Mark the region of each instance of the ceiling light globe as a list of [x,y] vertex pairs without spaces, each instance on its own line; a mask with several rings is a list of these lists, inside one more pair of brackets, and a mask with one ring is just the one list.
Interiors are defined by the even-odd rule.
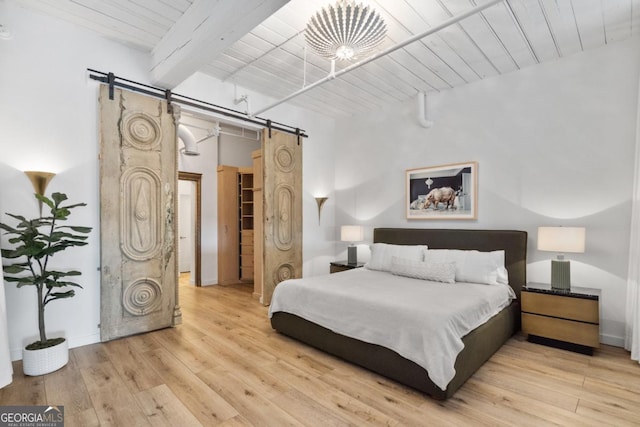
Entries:
[[353,57],[354,55],[354,49],[348,46],[344,45],[339,47],[336,51],[336,58],[344,60],[349,59]]
[[373,50],[383,41],[386,34],[386,26],[383,18],[372,8],[354,0],[338,0],[335,4],[323,7],[310,18],[305,31],[305,39],[308,46],[321,56],[333,60],[347,60],[363,56]]

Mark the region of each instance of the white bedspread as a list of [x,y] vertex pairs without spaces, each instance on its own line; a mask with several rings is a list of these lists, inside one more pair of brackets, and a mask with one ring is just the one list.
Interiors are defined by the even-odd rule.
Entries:
[[389,273],[359,268],[339,273],[284,281],[276,287],[268,315],[281,311],[296,315],[343,335],[389,348],[426,369],[432,382],[444,391],[455,374],[454,364],[457,356],[464,347],[461,337],[485,322],[509,304],[515,295],[509,285],[491,285],[464,283],[448,284],[396,276]]

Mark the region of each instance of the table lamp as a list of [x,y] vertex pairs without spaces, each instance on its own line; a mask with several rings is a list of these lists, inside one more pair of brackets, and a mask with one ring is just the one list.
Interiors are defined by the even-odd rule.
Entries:
[[341,241],[346,241],[351,243],[348,247],[348,255],[347,264],[357,264],[357,247],[353,244],[363,240],[363,227],[355,225],[347,225],[341,227]]
[[549,251],[558,253],[557,258],[551,261],[551,287],[554,289],[570,290],[570,264],[569,260],[564,258],[564,253],[585,253],[585,227],[538,227],[538,240],[537,249],[543,251]]

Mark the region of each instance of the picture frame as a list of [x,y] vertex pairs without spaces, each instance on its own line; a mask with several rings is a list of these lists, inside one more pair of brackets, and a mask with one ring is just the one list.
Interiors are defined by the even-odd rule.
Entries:
[[427,167],[406,170],[406,218],[424,220],[438,219],[451,220],[477,220],[477,178],[478,162],[473,162],[458,163]]

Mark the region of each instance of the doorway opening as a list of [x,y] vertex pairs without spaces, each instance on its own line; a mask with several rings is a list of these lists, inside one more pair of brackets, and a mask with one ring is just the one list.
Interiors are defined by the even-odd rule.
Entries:
[[201,270],[201,182],[202,174],[196,173],[179,171],[178,176],[179,183],[178,216],[178,231],[179,235],[178,250],[179,259],[178,260],[180,277],[189,273],[189,283],[198,287],[202,285]]

